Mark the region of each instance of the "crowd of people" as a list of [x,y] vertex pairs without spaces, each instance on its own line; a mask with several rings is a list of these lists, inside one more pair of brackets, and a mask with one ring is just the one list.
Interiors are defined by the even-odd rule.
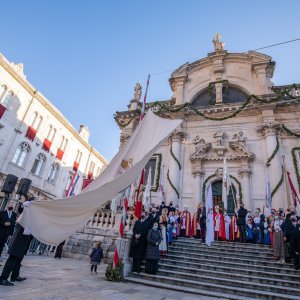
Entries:
[[[285,211],[282,209],[277,210],[273,209],[268,213],[262,213],[258,207],[253,214],[242,205],[229,215],[225,210],[223,213],[220,207],[216,205],[213,212],[215,240],[257,244],[272,245],[274,255],[274,259],[280,263],[290,262],[294,261],[294,268],[298,270],[300,267],[300,216],[297,216],[295,208],[290,208]],[[200,204],[192,218],[186,206],[182,212],[178,206],[173,206],[172,201],[167,206],[163,200],[160,206],[153,205],[148,209],[144,210],[140,219],[136,221],[133,230],[133,235],[130,252],[130,255],[133,259],[133,272],[141,272],[141,264],[144,259],[146,260],[145,273],[156,274],[158,270],[158,263],[161,257],[164,257],[167,253],[169,245],[180,236],[184,237],[200,239],[205,243],[206,237],[206,209],[203,203]]]

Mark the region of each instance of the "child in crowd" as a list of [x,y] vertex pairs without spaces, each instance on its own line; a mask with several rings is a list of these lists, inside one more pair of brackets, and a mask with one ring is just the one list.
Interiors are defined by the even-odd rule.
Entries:
[[103,258],[103,249],[101,247],[101,243],[96,241],[95,248],[94,247],[90,256],[91,260],[91,273],[92,273],[94,269],[95,274],[97,274],[97,267],[100,263]]

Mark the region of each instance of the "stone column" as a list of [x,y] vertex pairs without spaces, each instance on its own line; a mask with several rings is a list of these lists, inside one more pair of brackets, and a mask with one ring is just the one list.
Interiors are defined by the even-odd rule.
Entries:
[[[263,123],[258,127],[258,131],[264,136],[265,140],[266,148],[267,152],[267,156],[266,160],[271,156],[273,152],[276,148],[277,142],[276,138],[277,134],[280,129],[280,124],[274,121]],[[282,175],[282,163],[280,155],[280,151],[278,151],[275,156],[270,163],[269,168],[270,179],[271,191],[273,191],[276,186],[279,182]],[[284,184],[282,184],[278,190],[272,198],[272,207],[276,209],[281,208],[285,208],[286,200],[285,202]]]
[[242,200],[244,204],[245,208],[253,212],[254,210],[254,206],[253,202],[251,198],[251,189],[250,182],[251,170],[246,161],[244,161],[243,160],[242,165],[239,171],[239,175],[241,179],[242,183],[242,195],[243,199]]
[[202,200],[202,188],[204,173],[203,169],[202,171],[201,163],[199,163],[199,164],[193,167],[193,175],[195,179],[195,186],[194,193],[195,207],[196,207],[198,203],[205,202],[203,198]]
[[174,96],[176,100],[176,105],[180,105],[184,103],[184,86],[187,80],[187,76],[185,75],[181,76],[179,76],[171,78],[170,80],[171,88],[174,93]]
[[[178,163],[174,157],[173,157],[171,153],[170,154],[170,158],[169,177],[172,184],[176,189],[179,194],[179,198],[176,192],[172,186],[170,186],[170,194],[167,200],[169,201],[173,201],[175,205],[179,204],[180,195],[181,191],[180,182],[180,174],[182,165],[181,158],[181,141],[182,143],[184,137],[184,133],[181,131],[176,130],[172,135],[170,138],[171,142],[172,150],[173,154],[177,159]],[[179,165],[178,162],[180,163],[180,167]],[[169,185],[171,185],[170,182]]]

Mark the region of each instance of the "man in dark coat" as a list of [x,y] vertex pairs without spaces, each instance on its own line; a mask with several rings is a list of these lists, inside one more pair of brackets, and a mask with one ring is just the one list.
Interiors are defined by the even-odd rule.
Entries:
[[152,208],[148,216],[148,219],[147,220],[149,224],[149,229],[151,229],[155,221],[157,220],[158,216],[157,210],[154,206],[154,208]]
[[173,206],[173,202],[171,200],[168,207],[167,206],[168,210],[168,213],[173,212],[174,212],[174,215],[176,210],[175,207]]
[[9,286],[14,285],[7,280],[11,274],[11,282],[18,281],[22,281],[26,279],[25,277],[20,277],[19,274],[22,260],[27,251],[29,246],[32,239],[32,235],[24,235],[24,229],[21,225],[17,224],[17,227],[12,238],[12,241],[8,252],[10,255],[6,262],[1,274],[0,279],[0,285],[4,285]]
[[13,233],[17,215],[16,214],[13,210],[13,203],[9,203],[7,209],[8,210],[2,211],[0,213],[0,256],[1,256],[4,246],[7,241],[8,237],[12,235]]
[[162,201],[160,206],[159,209],[159,215],[163,214],[162,213],[162,210],[165,208],[169,209],[167,208],[169,207],[165,205],[165,201]]
[[205,243],[206,231],[206,209],[203,204],[204,203],[201,203],[199,209],[198,207],[197,216],[199,221],[201,233],[201,238],[203,243]]
[[300,223],[298,220],[298,225],[297,225],[293,236],[294,240],[293,245],[294,243],[294,249],[295,253],[294,258],[294,268],[295,270],[299,270],[300,268]]
[[246,220],[245,220],[247,213],[247,209],[245,209],[243,204],[240,204],[240,209],[238,211],[237,216],[238,214],[237,222],[236,222],[238,226],[240,234],[240,242],[244,243],[246,238],[246,233],[245,229],[246,225]]
[[131,243],[130,255],[133,259],[133,267],[132,272],[136,272],[140,273],[141,269],[141,263],[144,258],[146,246],[148,229],[149,229],[149,225],[148,221],[146,221],[144,213],[143,213],[141,217],[135,224],[133,228],[133,235]]

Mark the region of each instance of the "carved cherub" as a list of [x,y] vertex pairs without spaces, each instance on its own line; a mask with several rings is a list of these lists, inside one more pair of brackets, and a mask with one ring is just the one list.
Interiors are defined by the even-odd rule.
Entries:
[[241,131],[239,131],[239,132],[233,135],[232,140],[233,142],[237,142],[238,143],[243,147],[245,147],[247,139],[247,138],[243,136],[243,132]]

